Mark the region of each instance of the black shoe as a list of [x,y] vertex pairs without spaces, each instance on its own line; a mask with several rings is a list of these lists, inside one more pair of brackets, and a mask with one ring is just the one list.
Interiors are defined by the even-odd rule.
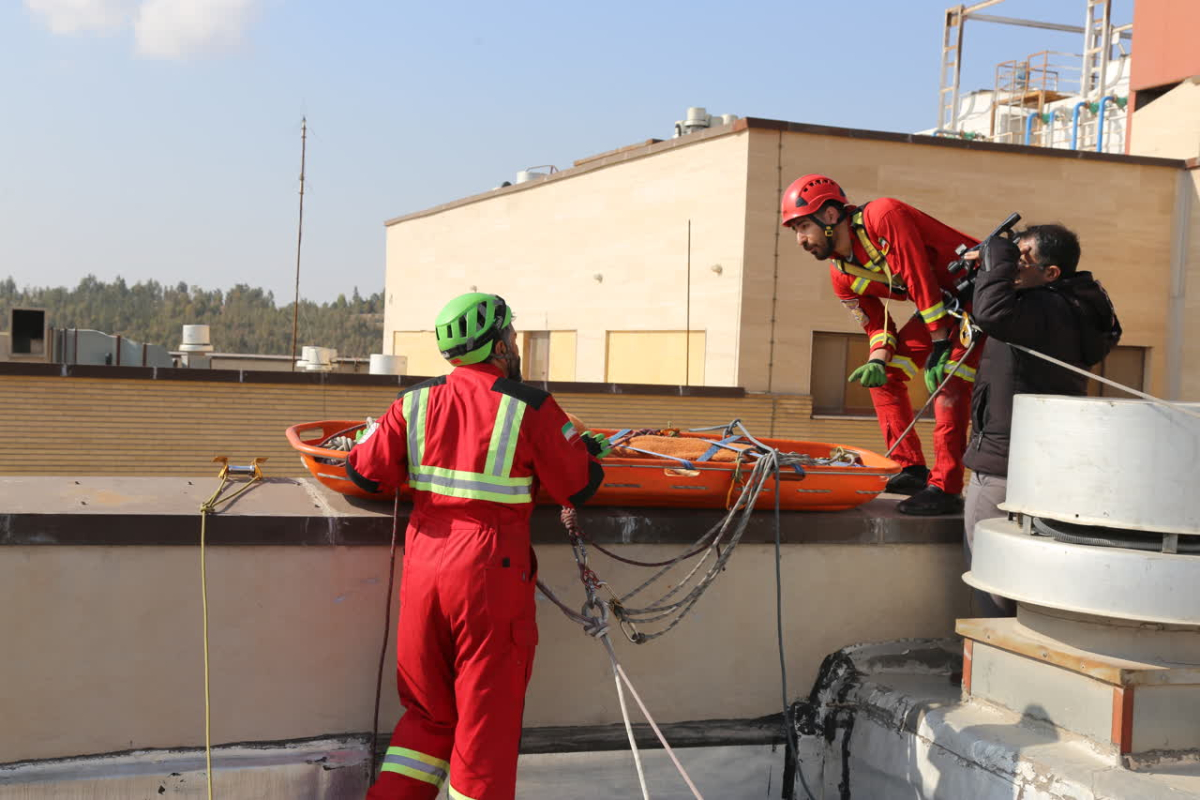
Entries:
[[937,486],[929,485],[906,500],[899,502],[896,507],[897,511],[908,515],[933,516],[963,513],[963,498],[959,495],[948,494]]
[[906,495],[911,496],[926,488],[930,472],[928,468],[922,465],[911,465],[903,468],[903,470],[890,478],[883,491],[887,493]]

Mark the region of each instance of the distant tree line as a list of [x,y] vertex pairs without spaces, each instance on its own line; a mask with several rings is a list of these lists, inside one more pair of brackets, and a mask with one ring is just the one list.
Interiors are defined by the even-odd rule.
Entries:
[[[208,324],[215,352],[291,355],[294,303],[277,306],[272,292],[240,283],[227,291],[205,289],[182,282],[169,287],[152,280],[129,285],[120,276],[108,284],[89,274],[74,288],[18,288],[12,276],[0,282],[0,330],[7,329],[10,307],[45,308],[50,327],[92,329],[176,350],[180,344],[183,324]],[[336,348],[340,357],[363,357],[382,350],[383,292],[361,297],[356,286],[350,299],[341,293],[334,302],[319,304],[305,300],[300,301],[297,346],[312,345]]]

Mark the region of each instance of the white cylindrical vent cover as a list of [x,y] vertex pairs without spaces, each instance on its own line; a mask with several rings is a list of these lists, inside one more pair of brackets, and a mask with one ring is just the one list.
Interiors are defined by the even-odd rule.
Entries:
[[182,332],[182,342],[179,350],[186,352],[211,352],[213,348],[210,341],[210,326],[199,324],[183,325]]
[[402,375],[406,373],[407,365],[407,357],[402,355],[371,354],[369,358],[369,373],[380,375]]
[[[1157,532],[1200,535],[1200,419],[1145,400],[1019,394],[1015,399],[1005,509],[1064,522]],[[1186,407],[1200,412],[1200,404],[1188,403]]]
[[707,115],[705,107],[689,107],[687,111],[687,122],[693,124],[705,124],[707,121]]

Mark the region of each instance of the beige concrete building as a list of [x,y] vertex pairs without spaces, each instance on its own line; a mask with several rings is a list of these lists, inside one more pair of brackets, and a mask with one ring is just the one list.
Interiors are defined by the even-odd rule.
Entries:
[[[789,181],[807,172],[821,171],[841,181],[853,203],[887,195],[902,199],[964,231],[981,237],[1014,210],[1028,223],[1059,221],[1079,232],[1085,254],[1081,268],[1092,270],[1109,289],[1125,327],[1122,346],[1101,369],[1121,381],[1165,396],[1200,400],[1200,351],[1186,343],[1200,292],[1200,209],[1191,152],[1158,142],[1152,123],[1137,126],[1141,146],[1156,149],[1156,157],[1100,154],[814,126],[750,118],[671,140],[638,145],[578,161],[570,169],[391,220],[387,224],[387,295],[384,352],[407,355],[410,374],[440,374],[446,370],[430,334],[432,319],[445,299],[473,289],[500,292],[516,309],[525,340],[527,378],[543,380],[744,386],[748,391],[811,396],[814,414],[869,414],[870,398],[845,386],[845,375],[865,356],[865,338],[831,293],[826,266],[803,252],[778,222],[778,199]],[[1173,142],[1196,143],[1172,129]],[[914,310],[903,303],[896,314],[904,319]]]

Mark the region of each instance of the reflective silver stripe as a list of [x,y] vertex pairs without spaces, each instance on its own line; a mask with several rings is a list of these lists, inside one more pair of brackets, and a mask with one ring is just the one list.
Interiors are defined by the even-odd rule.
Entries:
[[406,767],[427,774],[436,779],[438,785],[444,782],[448,776],[448,772],[438,767],[413,758],[399,755],[389,754],[385,756],[383,763]]
[[420,473],[412,472],[409,477],[411,482],[426,483],[438,486],[506,495],[519,496],[530,496],[530,485],[508,486],[482,481],[469,480],[427,473]]
[[418,463],[417,456],[417,444],[416,415],[414,412],[416,404],[415,402],[418,392],[409,392],[404,399],[403,410],[408,433],[408,453],[410,466]]
[[506,476],[507,452],[513,437],[513,421],[516,416],[520,401],[511,400],[506,405],[500,438],[496,446],[495,456],[495,463],[491,474],[497,477]]

